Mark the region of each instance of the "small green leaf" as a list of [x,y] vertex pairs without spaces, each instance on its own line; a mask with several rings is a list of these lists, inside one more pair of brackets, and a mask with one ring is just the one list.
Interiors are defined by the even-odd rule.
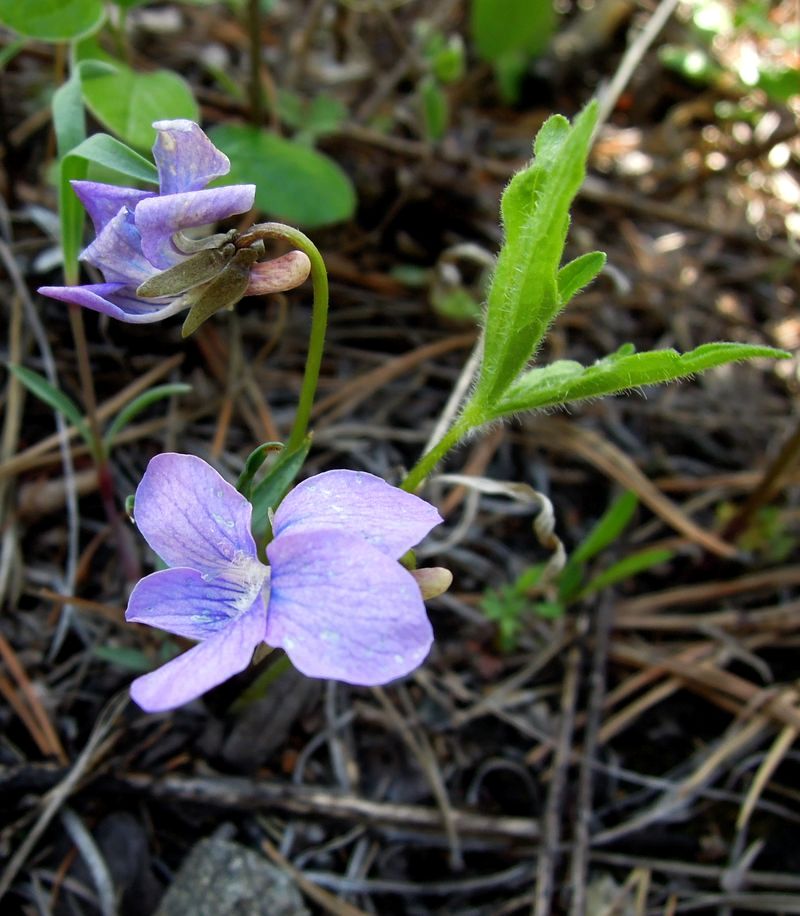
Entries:
[[151,124],[159,119],[184,118],[195,121],[199,120],[199,110],[188,83],[175,73],[168,70],[139,73],[116,61],[114,73],[82,79],[82,90],[86,106],[101,123],[125,142],[138,149],[150,150],[157,135]]
[[45,378],[32,370],[19,365],[9,364],[8,368],[34,395],[67,418],[78,430],[93,453],[94,444],[90,431],[78,406],[69,396],[54,386]]
[[236,484],[236,489],[249,500],[251,493],[252,483],[256,474],[270,454],[281,451],[285,445],[280,442],[265,442],[252,451],[246,460],[245,464]]
[[632,353],[627,347],[587,368],[573,361],[559,361],[545,368],[530,370],[522,375],[486,413],[486,419],[494,419],[524,410],[557,406],[584,399],[604,396],[644,386],[688,377],[705,370],[728,363],[755,358],[788,358],[791,354],[774,348],[738,343],[721,342],[705,344],[685,354],[679,354],[675,349]]
[[559,299],[562,307],[569,303],[573,297],[591,282],[599,274],[606,262],[606,255],[602,252],[596,251],[586,253],[573,260],[559,270],[557,279]]
[[590,581],[581,591],[580,597],[584,598],[591,594],[598,592],[608,587],[668,561],[673,558],[675,552],[662,548],[650,548],[632,554],[616,563]]
[[336,163],[321,153],[276,135],[246,125],[219,125],[208,132],[212,140],[230,159],[232,168],[224,183],[253,183],[257,185],[255,205],[265,212],[290,222],[310,226],[319,226],[339,222],[352,216],[356,203],[355,191],[349,178]]
[[559,619],[564,616],[566,609],[562,603],[554,601],[545,600],[534,603],[533,610],[536,615],[544,619],[549,620]]
[[448,124],[449,114],[447,97],[436,79],[431,75],[420,81],[419,88],[426,136],[431,140],[438,141],[444,136]]
[[552,0],[472,0],[470,22],[472,35],[479,54],[486,60],[495,61],[509,52],[524,51],[530,56],[535,56],[545,50],[553,34],[555,26],[555,10]]
[[110,451],[117,436],[125,426],[143,411],[156,402],[165,398],[180,394],[188,393],[192,390],[192,386],[184,383],[169,383],[156,386],[142,393],[122,408],[108,427],[103,439],[106,452]]
[[293,483],[304,463],[311,445],[311,437],[307,436],[295,450],[284,450],[265,477],[254,489],[251,500],[253,507],[252,526],[255,538],[260,543],[269,528],[269,512],[275,509]]
[[32,0],[0,0],[0,22],[22,35],[41,40],[55,42],[73,40],[96,30],[103,23],[104,13],[102,0]]

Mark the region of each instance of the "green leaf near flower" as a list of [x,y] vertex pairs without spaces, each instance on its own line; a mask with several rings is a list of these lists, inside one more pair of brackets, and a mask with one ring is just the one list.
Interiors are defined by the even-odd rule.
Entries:
[[231,171],[223,183],[253,183],[257,184],[256,207],[272,216],[308,227],[327,225],[349,219],[355,210],[356,196],[352,183],[343,170],[327,156],[306,146],[253,127],[242,125],[221,125],[208,132],[211,139],[231,159]]
[[0,0],[0,22],[22,35],[40,40],[55,42],[72,40],[91,33],[101,25],[104,19],[104,10],[102,0]]

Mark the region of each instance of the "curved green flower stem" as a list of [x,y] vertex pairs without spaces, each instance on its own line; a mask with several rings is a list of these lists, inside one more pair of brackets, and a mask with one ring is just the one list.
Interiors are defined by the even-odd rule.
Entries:
[[473,427],[466,413],[462,413],[445,434],[429,451],[425,453],[408,473],[400,485],[401,489],[411,492],[417,490],[439,462],[443,459],[450,450],[457,446],[461,440]]
[[293,426],[286,447],[288,453],[299,447],[305,438],[320,372],[327,325],[329,298],[327,273],[323,258],[315,245],[305,234],[294,228],[280,223],[262,223],[252,227],[236,239],[237,248],[247,247],[258,239],[281,239],[287,241],[293,248],[303,251],[310,259],[313,290],[313,303],[312,320],[305,369],[300,396]]

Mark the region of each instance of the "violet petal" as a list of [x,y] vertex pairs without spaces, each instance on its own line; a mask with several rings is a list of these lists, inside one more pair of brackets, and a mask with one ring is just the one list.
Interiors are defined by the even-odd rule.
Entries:
[[308,676],[334,679],[357,685],[380,685],[409,673],[424,660],[434,637],[417,584],[405,568],[360,538],[329,529],[278,536],[267,548],[272,570],[265,639],[269,645],[283,647],[295,667]]
[[167,269],[187,256],[178,251],[172,243],[172,235],[183,229],[207,225],[247,211],[252,207],[255,193],[255,185],[234,185],[225,187],[149,198],[140,202],[135,210],[135,224],[141,235],[141,244],[144,254],[152,265],[159,269]]
[[133,210],[140,201],[146,198],[155,196],[155,192],[138,190],[133,188],[121,187],[98,182],[79,180],[73,180],[70,184],[92,220],[96,234],[100,233],[111,219],[118,214],[123,207],[127,207]]
[[127,621],[146,624],[183,637],[199,641],[206,639],[228,626],[242,613],[250,608],[260,595],[260,583],[253,582],[248,589],[234,577],[221,576],[213,579],[204,578],[197,570],[178,567],[152,573],[138,581],[131,594],[125,616]]
[[138,678],[131,684],[131,698],[146,712],[159,712],[175,708],[194,699],[245,669],[263,635],[265,611],[263,599],[259,596],[252,608],[212,636],[156,670]]
[[171,194],[202,189],[212,180],[227,174],[230,169],[230,162],[227,156],[215,147],[197,124],[185,119],[155,121],[153,125],[158,133],[153,149],[154,159],[158,170],[161,194]]
[[119,292],[127,287],[124,283],[105,283],[70,287],[54,287],[44,286],[37,289],[41,294],[57,300],[78,305],[104,314],[127,323],[150,323],[162,320],[187,307],[183,298],[162,302],[149,302]]
[[81,253],[81,259],[101,270],[107,282],[122,282],[135,288],[157,272],[142,253],[140,235],[133,221],[132,212],[127,208],[123,208],[106,225],[91,244]]
[[241,575],[257,574],[255,566],[249,573],[244,567],[248,561],[263,569],[256,559],[256,547],[250,529],[252,508],[249,502],[208,464],[197,456],[163,452],[151,459],[135,494],[134,513],[136,524],[153,550],[170,566],[191,567],[206,575],[230,574],[231,566],[242,567]]
[[275,515],[273,529],[276,536],[329,528],[359,535],[386,554],[398,558],[424,538],[432,528],[443,521],[437,510],[422,499],[390,485],[373,474],[346,470],[332,470],[307,479],[294,488],[281,503]]

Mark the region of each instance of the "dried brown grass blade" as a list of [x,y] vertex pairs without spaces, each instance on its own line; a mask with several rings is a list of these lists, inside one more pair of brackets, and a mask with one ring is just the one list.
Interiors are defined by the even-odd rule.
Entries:
[[54,727],[25,670],[13,649],[4,636],[0,633],[0,655],[7,668],[17,684],[33,719],[36,723],[38,733],[44,738],[46,750],[41,744],[38,740],[37,742],[45,754],[55,756],[62,765],[67,765],[68,759]]
[[657,489],[654,485],[621,450],[597,433],[559,419],[549,419],[528,424],[527,434],[545,447],[573,452],[626,488],[636,493],[640,500],[664,521],[691,541],[698,544],[715,555],[726,558],[732,558],[738,555],[738,548],[699,526],[676,504]]

